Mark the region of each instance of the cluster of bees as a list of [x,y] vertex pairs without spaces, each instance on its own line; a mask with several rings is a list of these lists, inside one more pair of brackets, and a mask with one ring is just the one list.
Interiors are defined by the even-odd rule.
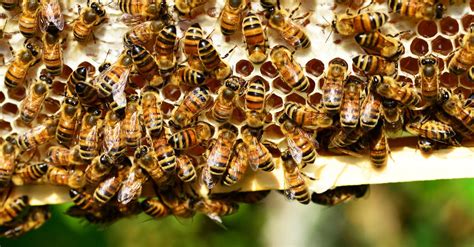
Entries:
[[[70,196],[75,205],[68,210],[69,215],[86,219],[89,223],[108,224],[122,218],[143,212],[155,218],[171,215],[186,218],[202,213],[219,223],[220,217],[237,212],[239,203],[255,203],[266,197],[271,191],[235,192],[220,194],[208,193],[217,186],[233,186],[243,179],[248,169],[272,172],[279,163],[283,165],[285,177],[285,196],[304,204],[313,203],[332,205],[363,196],[368,189],[367,185],[339,187],[321,194],[310,193],[306,181],[315,179],[304,172],[304,167],[317,165],[318,151],[349,154],[358,157],[368,153],[374,168],[384,168],[390,154],[386,133],[405,130],[419,137],[419,149],[426,153],[443,146],[455,146],[474,137],[474,114],[472,101],[440,85],[438,60],[434,55],[421,56],[419,73],[415,85],[397,81],[398,61],[405,48],[397,35],[384,34],[379,30],[389,19],[388,13],[369,10],[371,5],[354,13],[337,14],[330,25],[334,33],[354,39],[367,54],[355,56],[351,62],[360,76],[350,75],[347,61],[334,57],[325,71],[321,102],[316,107],[288,101],[277,121],[286,141],[284,148],[262,139],[267,113],[268,82],[258,75],[248,80],[233,74],[232,66],[218,52],[199,24],[192,21],[207,0],[175,0],[173,10],[165,0],[158,2],[146,0],[117,0],[117,7],[128,16],[124,20],[135,23],[123,37],[123,51],[115,61],[101,63],[96,74],[95,67],[79,65],[68,77],[63,100],[57,113],[39,121],[37,117],[50,91],[54,79],[63,73],[63,39],[65,27],[60,4],[55,0],[23,0],[21,7],[17,0],[1,0],[3,8],[10,11],[21,11],[18,18],[19,30],[26,39],[23,49],[17,51],[5,74],[4,85],[9,90],[27,86],[27,95],[20,104],[20,120],[31,127],[26,131],[7,136],[0,147],[0,185],[5,194],[14,187],[32,183],[44,183],[70,187]],[[308,93],[310,82],[303,68],[294,58],[294,51],[307,49],[312,44],[303,24],[310,14],[294,17],[296,10],[290,12],[281,7],[279,1],[260,0],[261,12],[253,11],[248,0],[227,0],[219,16],[220,31],[225,38],[241,31],[247,50],[247,57],[253,64],[261,64],[269,58],[284,83],[295,92]],[[42,225],[50,216],[47,206],[29,206],[27,195],[7,199],[0,210],[0,233],[6,237],[17,237]],[[440,19],[448,7],[465,1],[429,0],[388,0],[389,12],[415,19]],[[88,2],[70,26],[75,40],[80,43],[95,42],[94,30],[108,20],[105,6],[99,2]],[[466,74],[474,81],[474,24],[471,24],[458,49],[454,51],[448,64],[449,70],[459,76]],[[162,90],[165,85],[174,85],[188,92],[168,115],[162,111]],[[38,79],[26,86],[28,71],[40,61],[46,66]],[[266,26],[276,31],[286,43],[269,45]],[[245,112],[245,121],[240,129],[233,124],[233,112],[238,108]],[[177,25],[185,17],[190,24],[182,37],[178,37]],[[146,183],[150,184],[153,196],[142,200],[140,196]],[[363,1],[342,1],[337,4],[363,5]],[[38,151],[47,149],[46,158],[37,161]],[[186,58],[185,62],[179,62],[179,46]],[[208,85],[211,81],[219,84],[216,92]]]

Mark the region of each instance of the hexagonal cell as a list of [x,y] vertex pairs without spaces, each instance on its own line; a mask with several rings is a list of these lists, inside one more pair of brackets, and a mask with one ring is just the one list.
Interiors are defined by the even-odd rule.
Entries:
[[242,124],[245,120],[246,119],[245,112],[241,109],[239,107],[235,107],[232,113],[231,117],[229,121],[233,124],[238,125]]
[[236,64],[236,69],[237,73],[238,73],[244,76],[248,76],[253,72],[254,68],[254,67],[250,61],[246,60],[239,60]]
[[286,97],[286,101],[284,102],[288,102],[289,101],[301,104],[306,104],[306,102],[305,98],[296,93],[293,93],[291,94]]
[[172,84],[167,84],[162,90],[162,91],[164,98],[169,100],[175,102],[179,99],[181,95],[181,91],[179,87],[179,86]]
[[172,111],[174,107],[175,106],[164,101],[161,105],[161,109],[162,113],[166,116],[170,116]]
[[455,74],[448,72],[443,72],[440,77],[440,81],[442,85],[447,87],[450,88],[454,88],[458,86],[458,78]]
[[44,103],[44,107],[45,111],[49,114],[53,114],[57,112],[60,108],[60,102],[52,98],[47,98]]
[[279,96],[275,94],[271,94],[266,100],[266,105],[268,106],[272,109],[277,109],[283,106],[283,101]]
[[2,113],[6,115],[9,115],[14,116],[18,114],[18,106],[12,103],[7,103],[2,106]]
[[70,67],[66,64],[64,64],[63,67],[62,74],[61,72],[60,78],[64,79],[68,79],[68,78],[73,71],[71,67]]
[[437,32],[437,27],[436,22],[427,20],[423,20],[419,22],[417,28],[418,33],[423,37],[429,38],[435,36]]
[[[222,84],[221,81],[218,80],[214,78],[209,77],[205,79],[205,83],[204,84],[209,88],[212,93],[216,93],[219,89]],[[191,91],[194,88],[190,88]]]
[[66,84],[59,81],[53,81],[52,88],[52,90],[53,94],[58,95],[64,95],[64,92]]
[[308,61],[305,66],[306,72],[316,77],[320,76],[324,71],[325,67],[325,66],[323,62],[315,58]]
[[5,99],[5,97],[4,93],[0,91],[0,103],[3,103]]
[[432,51],[443,55],[447,55],[453,50],[453,46],[452,41],[441,36],[437,36],[431,43]]
[[283,92],[284,93],[288,93],[292,91],[291,87],[282,80],[281,77],[278,77],[272,81],[273,86],[274,88],[279,90]]
[[134,88],[143,88],[148,82],[148,81],[146,77],[147,76],[143,76],[138,74],[133,74],[129,76],[129,81],[130,83],[128,85]]
[[20,101],[26,97],[26,91],[25,87],[21,86],[11,89],[9,89],[7,93],[8,94],[8,98],[13,99],[19,101]]
[[12,131],[12,128],[10,123],[1,119],[0,120],[0,134],[1,136],[5,136]]
[[263,63],[260,69],[261,74],[267,77],[274,78],[278,75],[278,72],[271,62],[272,61],[268,61],[264,63]]
[[461,19],[461,22],[465,31],[467,31],[468,30],[471,23],[474,23],[474,15],[470,14],[468,14],[464,15]]
[[418,59],[411,57],[405,57],[401,59],[400,58],[399,66],[402,71],[415,75],[418,73],[419,67],[418,63]]
[[459,26],[458,21],[453,18],[448,16],[441,19],[440,24],[441,32],[444,34],[451,36],[457,34],[459,30]]
[[445,64],[444,60],[441,58],[439,57],[437,58],[439,70],[442,71],[444,70]]
[[322,96],[322,94],[317,92],[309,96],[309,104],[315,107],[316,106],[320,103]]
[[429,49],[429,47],[428,43],[424,40],[419,38],[415,38],[411,43],[410,48],[411,52],[416,55],[421,56],[422,56],[428,53]]
[[271,113],[267,113],[264,120],[265,123],[272,123],[273,121],[273,117]]
[[315,90],[316,84],[312,78],[308,77],[307,76],[309,83],[309,85],[306,91],[304,91],[308,94],[310,94]]
[[264,129],[264,138],[272,140],[276,140],[280,139],[284,137],[284,135],[281,130],[280,126],[275,124],[271,124]]

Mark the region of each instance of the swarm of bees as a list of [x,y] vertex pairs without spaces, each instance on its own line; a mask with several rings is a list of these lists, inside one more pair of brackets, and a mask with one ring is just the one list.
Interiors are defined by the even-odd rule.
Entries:
[[[350,60],[334,57],[329,62],[317,87],[297,54],[317,45],[306,30],[312,12],[294,17],[304,5],[288,10],[277,0],[227,0],[215,20],[216,30],[206,32],[196,18],[204,13],[207,0],[150,1],[146,0],[119,0],[108,5],[92,0],[78,10],[72,22],[66,23],[63,16],[66,6],[55,0],[1,0],[2,7],[13,14],[18,12],[18,30],[26,40],[7,65],[2,87],[6,96],[23,88],[26,92],[20,103],[17,121],[25,130],[4,135],[0,147],[0,189],[4,198],[0,211],[0,235],[6,237],[18,237],[41,226],[50,216],[47,206],[30,206],[28,196],[10,196],[13,187],[31,184],[48,184],[70,187],[69,195],[74,204],[66,213],[94,224],[108,225],[122,218],[143,212],[157,219],[172,215],[181,218],[189,218],[200,212],[222,225],[221,217],[235,213],[241,203],[257,203],[269,194],[271,190],[212,193],[216,187],[236,187],[250,171],[271,172],[283,168],[285,188],[282,192],[287,198],[305,204],[314,203],[331,206],[364,196],[369,185],[337,187],[320,194],[309,191],[308,182],[319,179],[305,172],[306,168],[318,166],[318,155],[350,155],[356,157],[368,155],[373,169],[383,170],[390,156],[389,136],[405,131],[418,138],[418,149],[427,156],[437,149],[461,145],[474,137],[474,96],[445,85],[441,78],[444,65],[453,76],[474,82],[474,23],[469,24],[456,49],[444,59],[430,53],[419,57],[418,71],[415,82],[403,80],[400,74],[401,58],[407,48],[402,41],[405,32],[394,35],[385,33],[383,28],[394,17],[406,18],[412,21],[441,19],[449,9],[468,4],[464,1],[424,0],[387,0],[384,11],[371,8],[382,3],[336,0],[333,4],[347,11],[339,11],[328,25],[319,25],[333,35],[360,46],[359,54]],[[123,44],[118,57],[111,62],[105,61],[97,67],[85,62],[67,72],[67,57],[63,56],[67,39],[73,39],[77,47],[101,42],[93,33],[110,21],[109,10],[115,8],[123,13],[121,20],[130,26],[122,38]],[[212,38],[214,32],[221,32],[225,43],[239,35],[247,52],[236,55],[246,56],[248,64],[272,71],[283,86],[268,82],[269,76],[244,76],[228,58],[235,55],[235,47],[221,54]],[[43,113],[53,94],[62,101],[50,115]],[[275,114],[272,97],[277,90],[279,95],[288,95]],[[277,127],[281,142],[272,142],[268,132],[270,124]],[[37,79],[29,76],[39,64],[45,64]],[[279,43],[269,42],[269,31],[281,38]],[[59,90],[53,86],[62,80],[66,84]],[[184,92],[183,96],[173,96],[174,91]],[[317,102],[311,101],[312,95],[319,95]],[[164,98],[174,98],[171,105]]]

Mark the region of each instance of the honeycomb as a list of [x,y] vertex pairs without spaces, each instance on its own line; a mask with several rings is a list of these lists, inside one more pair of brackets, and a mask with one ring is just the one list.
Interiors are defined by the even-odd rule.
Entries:
[[[273,142],[280,150],[271,150],[277,167],[272,173],[249,170],[241,182],[231,187],[218,186],[212,192],[275,190],[286,189],[279,151],[286,150],[287,143],[277,121],[283,112],[283,106],[287,101],[315,106],[321,101],[324,75],[330,61],[338,56],[351,64],[352,58],[365,52],[354,42],[352,37],[343,37],[332,32],[328,20],[332,20],[335,14],[345,13],[347,6],[335,4],[332,0],[320,1],[304,1],[296,16],[310,12],[309,22],[304,27],[312,42],[311,48],[294,51],[295,60],[304,67],[311,86],[304,92],[294,91],[283,82],[269,58],[261,65],[253,64],[247,60],[247,54],[240,32],[227,39],[221,35],[217,21],[218,16],[224,5],[224,1],[209,1],[194,19],[178,21],[178,37],[182,37],[184,32],[191,23],[199,22],[221,55],[231,51],[225,59],[232,67],[234,74],[248,81],[258,76],[264,79],[266,90],[266,106],[268,110],[261,140]],[[470,162],[472,150],[466,142],[463,147],[439,150],[426,158],[417,152],[413,138],[407,137],[407,133],[392,133],[390,141],[392,158],[383,170],[374,170],[367,157],[357,158],[322,151],[316,160],[315,165],[304,168],[304,172],[317,180],[307,181],[310,191],[321,193],[336,186],[468,177],[474,177],[469,168],[465,169]],[[474,4],[472,0],[469,6],[465,5],[449,6],[445,17],[439,20],[415,20],[390,13],[390,22],[381,27],[381,31],[386,34],[395,34],[405,31],[410,31],[400,37],[406,50],[398,61],[398,80],[415,86],[415,77],[418,73],[418,57],[432,53],[438,58],[441,72],[440,81],[442,85],[463,94],[467,99],[472,93],[474,83],[465,76],[455,76],[446,68],[454,50],[460,46],[459,42],[474,19],[472,12]],[[123,14],[112,4],[106,8],[110,20],[95,30],[96,40],[83,44],[77,43],[73,38],[70,25],[66,25],[63,35],[67,36],[63,49],[65,66],[62,74],[55,78],[41,112],[31,126],[36,126],[58,111],[64,96],[65,82],[72,71],[80,65],[88,67],[91,76],[104,60],[115,61],[123,49],[122,36],[129,28],[123,21]],[[18,118],[19,104],[26,96],[26,90],[23,86],[9,91],[0,83],[0,132],[3,139],[14,132],[20,134],[31,128]],[[14,195],[29,194],[31,205],[61,203],[70,200],[67,188],[48,185],[29,185],[14,188]],[[17,21],[12,13],[1,10],[0,18],[9,21],[5,31],[7,39],[1,40],[0,52],[7,64],[13,58],[6,41],[17,51],[21,48],[24,38],[17,31]],[[176,106],[192,88],[167,83],[159,92],[163,100],[161,107],[167,122]],[[86,6],[86,1],[65,1],[61,1],[65,22],[69,23],[77,16],[76,5]],[[229,122],[241,132],[246,123],[244,110],[236,107]],[[286,43],[274,29],[267,28],[270,47]],[[27,76],[29,83],[38,78],[45,66],[40,62],[31,69]],[[48,146],[41,146],[40,151],[23,158],[33,162],[44,160]],[[196,164],[204,164],[204,159],[200,156],[206,151],[202,146],[188,150],[196,159]],[[459,168],[449,173],[443,161],[448,157],[459,162]],[[207,84],[215,100],[221,82],[210,79]],[[200,121],[209,122],[217,130],[220,125],[211,118],[208,111],[199,116]],[[369,9],[387,12],[387,3],[376,3]],[[255,12],[263,10],[257,0],[250,3]],[[349,66],[350,73],[361,76],[360,72]],[[1,66],[0,77],[4,77],[7,66]],[[291,9],[295,7],[288,2],[283,6]],[[243,97],[239,97],[237,104],[243,105]],[[180,54],[179,61],[184,61],[184,55]],[[151,193],[148,187],[143,194]],[[214,130],[214,139],[219,132]],[[414,168],[424,172],[413,172]]]

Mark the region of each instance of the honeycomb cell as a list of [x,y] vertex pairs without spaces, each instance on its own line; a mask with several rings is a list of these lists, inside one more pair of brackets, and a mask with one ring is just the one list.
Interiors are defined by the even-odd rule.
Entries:
[[313,79],[308,77],[309,85],[306,91],[304,91],[308,94],[312,93],[314,90],[316,86],[316,84]]
[[85,67],[87,69],[87,73],[90,77],[94,75],[96,71],[96,70],[95,66],[88,62],[88,61],[84,61],[82,62],[77,66],[80,67]]
[[62,74],[61,72],[60,78],[65,79],[67,79],[73,71],[72,68],[71,69],[68,65],[64,64],[63,67]]
[[438,30],[437,29],[436,23],[433,21],[425,20],[419,21],[417,29],[419,34],[423,37],[428,38],[435,36]]
[[315,58],[308,61],[305,66],[306,72],[316,77],[320,76],[324,71],[325,67],[325,66],[323,62]]
[[282,77],[278,77],[272,81],[273,85],[274,88],[279,90],[283,92],[283,93],[287,93],[291,92],[291,87],[288,86],[281,78]]
[[439,70],[442,71],[444,70],[445,64],[443,59],[439,57],[437,58]]
[[179,99],[181,95],[181,91],[179,87],[179,86],[173,84],[169,84],[165,86],[162,91],[165,98],[173,102],[175,102]]
[[416,75],[418,72],[419,67],[418,63],[418,59],[411,57],[405,57],[400,60],[400,67],[402,71],[412,74],[412,75]]
[[64,92],[66,84],[59,81],[53,81],[52,88],[52,90],[53,94],[58,95],[64,95]]
[[47,98],[44,103],[44,107],[45,111],[49,114],[53,114],[57,112],[59,110],[60,106],[60,102],[52,98]]
[[254,68],[254,67],[250,61],[246,60],[239,60],[236,64],[236,69],[237,73],[238,73],[246,77],[247,76],[248,76],[253,72]]
[[448,16],[446,17],[444,17],[440,22],[441,33],[451,36],[457,34],[459,30],[459,25],[457,21],[453,18]]
[[5,98],[5,97],[4,93],[0,91],[0,104],[4,102]]
[[309,96],[309,104],[313,106],[315,106],[319,104],[321,100],[322,96],[322,94],[317,92]]
[[1,119],[0,120],[0,134],[1,136],[5,136],[12,131],[12,127],[10,123]]
[[268,113],[267,113],[264,120],[265,123],[271,123],[273,122],[273,118],[272,114]]
[[130,85],[135,88],[142,88],[146,85],[148,81],[147,81],[146,77],[143,76],[138,74],[134,74],[129,76]]
[[447,87],[450,88],[454,88],[458,86],[458,78],[455,74],[448,72],[443,72],[440,77],[440,81],[442,85]]
[[453,49],[453,45],[451,41],[441,36],[437,36],[431,43],[432,51],[443,55],[448,55]]
[[212,93],[216,93],[219,89],[222,84],[221,81],[218,80],[214,78],[212,78],[208,77],[210,78],[206,78],[205,83],[208,87]]
[[461,19],[461,22],[465,31],[467,31],[468,30],[471,23],[474,23],[474,15],[470,14],[468,14],[464,15]]
[[275,124],[271,124],[264,129],[264,137],[269,139],[272,140],[276,140],[280,139],[284,137],[284,135],[281,130],[280,126],[279,126]]
[[8,94],[8,98],[13,99],[19,101],[20,101],[25,98],[26,94],[26,90],[25,87],[21,86],[13,89],[9,89],[7,93]]
[[422,56],[428,53],[429,49],[429,47],[428,43],[424,40],[419,38],[415,38],[411,43],[410,48],[411,52],[416,55],[421,56]]
[[278,75],[278,72],[271,62],[272,61],[268,61],[264,63],[263,63],[260,69],[261,74],[267,77],[274,78]]
[[231,116],[230,121],[233,124],[238,125],[242,124],[245,120],[246,119],[245,112],[241,109],[239,107],[235,107],[233,111]]
[[325,79],[324,78],[320,78],[318,83],[319,85],[319,89],[323,89],[322,88],[324,85]]
[[266,105],[270,107],[272,108],[270,109],[277,109],[283,106],[283,101],[279,96],[275,94],[271,94],[267,99],[266,101]]
[[302,105],[306,104],[306,102],[305,98],[296,93],[293,93],[289,95],[286,98],[286,102],[290,101],[291,102],[299,103],[300,104],[304,104]]
[[18,106],[12,103],[7,103],[2,106],[2,113],[6,115],[10,115],[14,116],[18,114]]
[[161,109],[162,113],[166,116],[170,116],[172,111],[174,107],[173,105],[168,103],[164,101],[161,105]]

